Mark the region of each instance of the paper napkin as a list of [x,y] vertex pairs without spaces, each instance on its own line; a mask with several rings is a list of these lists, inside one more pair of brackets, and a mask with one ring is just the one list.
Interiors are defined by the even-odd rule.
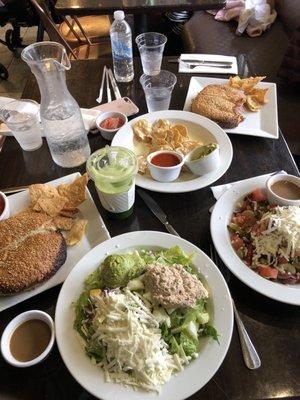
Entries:
[[[230,56],[217,55],[209,54],[182,54],[180,58],[179,69],[179,73],[190,73],[195,74],[195,73],[224,74],[238,74],[238,70],[237,61],[236,57]],[[205,65],[193,68],[189,68],[187,64],[181,61],[183,59],[192,59],[199,60],[199,59],[207,61],[228,61],[232,62],[232,67],[228,68],[210,67]]]

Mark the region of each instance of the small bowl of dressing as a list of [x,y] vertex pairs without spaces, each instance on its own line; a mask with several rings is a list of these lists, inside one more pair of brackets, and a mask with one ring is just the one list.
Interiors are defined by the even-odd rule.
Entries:
[[192,173],[198,176],[201,176],[210,172],[217,168],[220,162],[220,158],[219,145],[215,143],[210,143],[205,145],[197,147],[187,154],[185,158],[185,162],[186,166],[190,169]]
[[171,182],[175,180],[179,177],[181,169],[184,163],[184,159],[182,155],[175,151],[164,150],[160,150],[149,154],[147,158],[147,162],[150,173],[153,179],[164,183]]
[[96,126],[97,128],[100,132],[103,137],[104,138],[111,141],[119,129],[128,122],[127,116],[124,114],[120,112],[115,112],[111,111],[113,112],[104,112],[98,115],[96,119]]
[[9,218],[10,214],[10,210],[8,198],[6,196],[3,192],[0,192],[0,221]]
[[266,184],[267,188],[267,195],[269,203],[272,204],[282,206],[300,206],[300,177],[295,176],[287,174],[279,174],[271,176],[268,180]]
[[15,317],[6,327],[1,338],[1,351],[4,358],[11,365],[22,368],[32,366],[41,362],[48,356],[54,344],[55,335],[54,330],[54,323],[52,318],[45,312],[37,310],[30,310]]

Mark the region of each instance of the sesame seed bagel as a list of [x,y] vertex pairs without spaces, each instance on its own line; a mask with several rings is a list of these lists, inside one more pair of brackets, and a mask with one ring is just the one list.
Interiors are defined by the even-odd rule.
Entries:
[[28,209],[4,221],[0,221],[0,295],[12,295],[22,291],[29,290],[48,279],[63,265],[66,259],[67,249],[65,240],[62,234],[58,232],[51,222],[51,218],[46,214],[33,211]]

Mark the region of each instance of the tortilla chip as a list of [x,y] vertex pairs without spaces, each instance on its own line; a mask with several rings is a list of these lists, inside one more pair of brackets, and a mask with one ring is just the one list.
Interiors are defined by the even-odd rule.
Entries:
[[63,230],[65,231],[69,231],[72,227],[74,223],[74,220],[71,218],[58,215],[53,219],[53,223],[57,229]]
[[29,193],[31,202],[33,205],[37,202],[40,197],[48,197],[50,198],[56,196],[58,193],[56,188],[50,185],[46,184],[34,184],[29,186]]
[[79,219],[75,221],[71,229],[68,233],[66,240],[67,245],[73,246],[74,245],[78,243],[82,238],[85,232],[88,221],[83,219]]
[[62,184],[58,186],[58,193],[62,196],[66,197],[68,200],[64,208],[66,209],[71,208],[75,208],[83,202],[86,198],[86,186],[88,181],[88,177],[86,173],[85,174],[76,179],[75,181],[69,184]]
[[73,208],[65,209],[65,208],[61,210],[59,214],[62,216],[69,217],[67,218],[72,218],[74,219],[77,215],[79,213],[79,209],[77,208]]
[[256,98],[255,96],[250,95],[248,96],[247,97],[246,102],[245,104],[248,109],[253,112],[256,112],[261,109],[262,105]]
[[68,200],[65,197],[61,196],[58,193],[52,197],[40,197],[32,208],[36,211],[42,211],[51,216],[54,217],[60,213],[60,212],[64,207]]

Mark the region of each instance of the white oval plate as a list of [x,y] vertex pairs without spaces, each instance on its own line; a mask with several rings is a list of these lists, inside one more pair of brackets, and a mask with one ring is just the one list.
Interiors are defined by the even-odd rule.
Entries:
[[227,170],[231,164],[233,152],[230,140],[224,130],[215,123],[207,118],[190,112],[178,110],[167,110],[163,111],[159,111],[142,115],[130,121],[117,132],[112,141],[112,145],[117,146],[122,146],[134,150],[133,139],[133,132],[132,127],[139,119],[145,119],[152,123],[159,119],[165,119],[169,120],[173,123],[181,123],[187,126],[189,132],[193,133],[193,138],[199,136],[199,140],[203,139],[206,144],[215,140],[220,145],[220,164],[214,171],[199,177],[189,173],[189,180],[180,181],[176,181],[168,183],[164,183],[156,181],[150,177],[139,173],[136,178],[136,185],[149,190],[159,192],[174,193],[189,192],[203,188],[212,184],[222,176]]
[[[75,379],[88,391],[96,397],[105,400],[183,400],[202,388],[212,377],[220,366],[227,352],[231,340],[233,325],[233,314],[230,293],[223,277],[212,261],[197,247],[185,240],[166,233],[151,231],[141,231],[123,234],[108,240],[95,247],[81,259],[71,272],[63,285],[58,298],[55,317],[56,339],[60,353],[67,367]],[[150,248],[148,249],[168,248],[175,245],[180,246],[185,252],[195,254],[194,263],[204,276],[204,283],[210,292],[212,303],[213,324],[219,333],[220,345],[212,339],[205,339],[199,357],[195,360],[181,372],[171,378],[169,382],[165,384],[160,395],[134,389],[118,384],[105,382],[101,369],[90,362],[89,358],[85,355],[83,347],[79,340],[78,335],[73,328],[74,312],[72,304],[79,296],[83,289],[83,283],[88,274],[94,271],[108,254],[117,253],[123,253],[135,249]]]
[[269,175],[257,177],[255,180],[237,182],[222,195],[215,204],[211,217],[210,226],[211,234],[215,248],[223,261],[230,270],[235,275],[244,283],[258,292],[272,299],[282,302],[295,305],[300,305],[300,284],[294,285],[286,285],[279,283],[270,281],[260,276],[246,265],[238,256],[231,245],[229,233],[227,226],[230,221],[233,212],[235,208],[236,203],[246,195],[255,189],[265,187]]

